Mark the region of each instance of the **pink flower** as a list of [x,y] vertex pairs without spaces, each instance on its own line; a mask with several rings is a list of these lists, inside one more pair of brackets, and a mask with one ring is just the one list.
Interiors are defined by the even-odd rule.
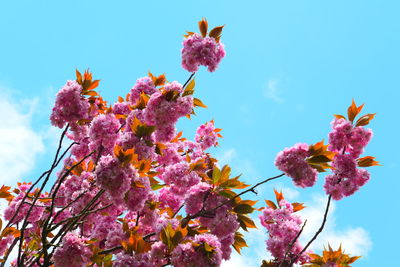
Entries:
[[287,175],[292,178],[295,185],[301,187],[309,187],[314,185],[317,179],[318,174],[316,170],[309,165],[305,159],[309,156],[308,145],[303,143],[301,144],[297,144],[291,148],[287,148],[283,151],[279,152],[275,160],[275,164],[279,170],[283,171]]
[[143,92],[148,95],[151,95],[157,91],[151,78],[146,76],[146,77],[141,78],[137,79],[136,83],[133,87],[130,92],[130,103],[134,106],[139,99],[141,93]]
[[355,127],[353,128],[352,124],[348,121],[344,119],[335,119],[332,123],[332,130],[329,134],[329,150],[336,152],[343,153],[347,152],[354,158],[358,158],[362,153],[365,147],[368,143],[372,137],[372,131],[361,126]]
[[89,110],[90,106],[88,102],[85,98],[81,96],[82,86],[75,81],[69,80],[63,88],[57,93],[56,100],[55,104],[52,110],[52,113],[50,117],[51,123],[55,126],[62,128],[67,123],[74,123],[79,120],[89,118]]
[[161,202],[159,207],[163,208],[168,207],[175,211],[179,209],[183,202],[183,196],[179,194],[174,193],[174,191],[173,187],[163,187],[159,192],[159,197]]
[[126,167],[122,167],[119,161],[111,156],[107,155],[101,157],[98,164],[96,168],[95,175],[96,181],[100,187],[106,190],[110,196],[114,199],[123,199],[126,192],[130,189],[131,181],[131,177],[134,177],[136,175],[133,170],[133,169],[128,166]]
[[368,171],[361,169],[357,169],[357,164],[355,159],[349,154],[337,154],[334,158],[332,165],[334,167],[333,174],[325,176],[325,180],[324,189],[327,194],[331,195],[333,199],[338,200],[351,195],[355,193],[362,186],[368,181],[370,177]]
[[154,243],[151,248],[150,257],[152,261],[155,266],[162,266],[167,265],[168,261],[165,255],[168,253],[168,248],[163,242],[159,241],[155,243]]
[[204,198],[206,193],[210,190],[211,186],[209,184],[202,182],[201,182],[196,185],[190,188],[185,201],[186,205],[185,204],[186,212],[191,215],[195,214],[200,211],[203,205]]
[[191,113],[193,105],[193,99],[191,96],[179,97],[175,100],[170,101],[166,99],[165,95],[158,93],[154,93],[151,97],[144,112],[144,118],[146,124],[156,126],[155,139],[159,142],[166,142],[170,141],[173,137],[175,133],[175,125],[178,119],[181,117]]
[[[274,209],[267,207],[263,209],[262,213],[259,217],[262,225],[268,230],[269,238],[266,243],[268,251],[279,261],[290,260],[290,255],[297,255],[302,251],[302,247],[297,239],[294,244],[288,252],[289,243],[290,245],[296,237],[301,228],[302,221],[300,217],[293,213],[293,209],[291,204],[285,200],[281,200],[279,204],[280,208]],[[306,254],[302,254],[296,261],[295,263],[305,263],[309,258]]]
[[[173,251],[171,257],[171,261],[173,266],[179,267],[212,266],[218,266],[221,264],[222,256],[221,246],[220,242],[217,237],[211,234],[202,234],[195,236],[193,242],[183,243],[179,244]],[[204,245],[205,243],[212,247],[212,251],[209,252],[204,249]]]
[[207,122],[197,128],[195,139],[197,143],[199,143],[202,149],[205,150],[210,147],[212,146],[216,146],[218,144],[217,140],[218,136],[217,132],[215,132],[215,128],[213,123],[211,122]]
[[175,81],[174,81],[170,83],[168,83],[164,86],[164,90],[167,91],[175,91],[179,93],[182,93],[183,92],[183,88],[181,84],[179,82]]
[[203,37],[196,33],[195,33],[183,40],[182,57],[182,67],[190,72],[196,72],[201,64],[202,65],[208,67],[208,71],[212,72],[216,70],[220,62],[225,55],[224,45],[220,42],[217,43],[215,39],[211,37]]
[[15,238],[14,239],[13,235],[7,235],[7,236],[0,238],[0,256],[4,256],[3,255],[8,248],[8,247]]
[[130,188],[127,192],[125,198],[126,205],[129,210],[132,211],[137,211],[141,210],[144,206],[145,203],[148,198],[150,190],[151,190],[150,185],[149,179],[146,177],[141,177],[135,176],[137,177],[131,177],[133,181],[132,180],[132,184]]
[[[31,207],[32,200],[26,197],[23,204],[21,202],[25,195],[27,190],[31,187],[31,184],[20,184],[19,187],[20,192],[8,205],[4,211],[4,218],[9,221],[13,218],[12,222],[17,223],[23,220],[27,215],[29,211],[31,209],[30,214],[27,222],[35,222],[41,218],[43,214],[45,208],[40,204],[36,203],[32,210]],[[17,210],[19,210],[15,217],[14,216]]]
[[97,149],[101,146],[107,150],[111,150],[114,146],[117,140],[118,136],[118,131],[120,124],[118,120],[113,114],[109,114],[105,115],[101,114],[94,118],[90,126],[89,133],[90,138],[93,148]]
[[85,244],[85,239],[81,238],[74,233],[70,232],[69,231],[63,239],[61,246],[56,249],[53,258],[55,266],[62,267],[82,267],[86,266],[86,264],[90,262],[90,258],[92,254],[89,248]]
[[144,254],[139,254],[131,255],[121,252],[116,255],[116,259],[113,262],[113,266],[118,267],[125,267],[129,266],[142,267],[153,267],[152,263],[148,260],[148,255]]
[[189,164],[186,162],[181,162],[183,163],[179,163],[172,165],[167,166],[161,178],[162,179],[168,184],[173,184],[179,187],[183,188],[187,188],[192,186],[200,182],[200,178],[198,174],[194,171],[191,171],[190,168]]

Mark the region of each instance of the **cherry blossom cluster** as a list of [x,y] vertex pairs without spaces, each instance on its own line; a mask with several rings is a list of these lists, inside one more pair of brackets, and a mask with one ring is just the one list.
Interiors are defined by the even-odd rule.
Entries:
[[[236,191],[250,186],[239,180],[240,176],[231,177],[231,168],[225,164],[222,168],[207,150],[218,145],[221,129],[215,128],[214,121],[207,122],[197,128],[193,141],[184,138],[182,132],[177,132],[176,125],[180,119],[194,115],[194,108],[207,107],[195,96],[193,73],[184,84],[168,81],[165,75],[156,76],[151,73],[138,79],[125,97],[110,105],[95,91],[100,80],[93,80],[90,72],[81,73],[76,70],[76,80],[70,80],[58,91],[50,119],[51,123],[58,128],[64,128],[53,164],[35,183],[22,183],[12,190],[6,186],[0,187],[0,197],[9,201],[3,215],[7,223],[0,222],[0,255],[5,263],[13,248],[18,250],[18,257],[12,262],[12,266],[133,266],[154,267],[171,265],[180,267],[191,266],[220,266],[222,261],[231,259],[232,248],[239,252],[247,244],[241,231],[257,227],[249,215],[255,210],[256,201],[242,199],[244,193],[253,192],[256,187],[283,174],[268,179],[240,193]],[[367,171],[356,168],[376,165],[372,157],[358,158],[373,133],[363,128],[373,116],[363,117],[353,126],[353,120],[336,119],[329,137],[329,148],[321,142],[314,145],[298,144],[279,153],[274,164],[292,179],[296,186],[309,187],[315,184],[318,172],[332,167],[333,174],[326,177],[325,189],[335,200],[352,194],[370,178]],[[301,231],[302,220],[295,212],[302,208],[301,204],[288,202],[277,194],[277,205],[267,202],[268,207],[262,209],[261,222],[268,232],[267,248],[277,262],[307,263],[310,259],[297,239]],[[208,31],[208,23],[204,19],[199,22],[200,34],[188,32],[183,42],[182,67],[194,73],[201,65],[213,72],[225,55],[224,46],[220,41],[223,25]],[[70,140],[70,146],[62,151],[64,136]],[[54,173],[54,184],[48,186]]]
[[283,199],[276,198],[279,200],[277,207],[275,204],[264,208],[261,215],[259,216],[261,223],[267,230],[270,238],[266,241],[268,250],[272,255],[278,265],[283,262],[290,262],[294,259],[293,263],[299,263],[303,264],[309,261],[307,253],[300,254],[303,248],[298,239],[298,235],[301,229],[303,223],[300,217],[296,214],[292,204]]
[[221,42],[217,42],[214,37],[203,37],[196,32],[185,39],[183,43],[182,54],[182,67],[190,72],[196,72],[200,65],[207,66],[209,71],[211,72],[215,71],[225,54],[224,46]]
[[52,124],[57,127],[62,128],[67,123],[73,123],[81,119],[87,119],[89,116],[89,108],[90,106],[88,102],[81,94],[83,87],[75,81],[69,80],[65,85],[57,94],[56,99],[56,104],[54,105],[50,119]]
[[301,143],[294,146],[290,148],[286,148],[277,155],[275,162],[276,167],[285,173],[292,178],[295,185],[301,187],[310,187],[314,185],[317,179],[318,172],[307,163],[306,158],[310,156],[309,147],[307,144]]
[[[235,194],[232,189],[245,186],[236,178],[229,180],[230,168],[224,166],[219,184],[209,175],[218,169],[215,159],[205,152],[208,148],[218,145],[219,131],[212,120],[198,127],[194,141],[190,141],[176,133],[176,123],[180,118],[190,116],[201,101],[193,97],[195,82],[188,80],[184,87],[178,81],[168,82],[164,75],[157,76],[151,75],[138,79],[125,98],[120,97],[117,103],[109,106],[95,90],[99,83],[87,70],[83,75],[77,71],[77,79],[68,81],[58,93],[50,118],[52,124],[60,128],[66,127],[64,135],[73,142],[70,156],[63,161],[64,166],[57,174],[57,179],[50,193],[41,193],[42,189],[32,188],[32,184],[22,184],[12,193],[8,192],[9,204],[3,215],[10,225],[20,223],[24,228],[22,232],[9,232],[0,238],[0,253],[6,253],[16,233],[23,235],[24,245],[33,249],[20,251],[14,265],[31,264],[39,266],[53,263],[57,266],[85,266],[93,262],[98,265],[111,263],[115,266],[162,266],[170,263],[176,266],[187,266],[194,263],[204,266],[219,266],[222,260],[229,260],[239,228],[238,212],[248,212],[249,204],[246,211],[234,211],[235,206],[240,205],[241,197],[232,202],[220,192]],[[207,66],[210,71],[214,71],[225,53],[218,31],[210,31],[210,38],[194,34],[186,38],[182,52],[183,64],[194,71],[201,65]],[[42,235],[49,235],[50,240],[44,245]],[[102,249],[111,251],[101,254]],[[245,214],[240,215],[251,221]],[[240,249],[244,244],[235,247]]]
[[313,186],[317,180],[318,172],[323,172],[328,169],[332,169],[332,173],[325,177],[324,191],[336,201],[353,194],[371,178],[368,170],[357,168],[378,165],[374,158],[369,156],[363,158],[359,158],[372,137],[372,130],[364,128],[376,114],[368,114],[361,117],[357,122],[352,122],[361,110],[363,106],[357,107],[353,101],[352,105],[349,109],[349,119],[337,114],[332,123],[332,130],[329,134],[329,143],[325,146],[322,142],[310,146],[306,144],[297,144],[278,153],[274,164],[287,175],[292,178],[295,185],[301,187]]
[[218,133],[220,129],[214,127],[214,123],[215,122],[211,121],[202,125],[197,129],[195,138],[196,142],[200,144],[201,148],[204,150],[213,146],[217,146],[218,144],[218,137],[222,136]]
[[358,158],[363,152],[365,147],[369,142],[372,136],[372,132],[371,129],[366,129],[362,126],[353,126],[351,122],[341,118],[339,119],[335,119],[332,123],[332,130],[329,134],[329,149],[337,153],[333,159],[332,165],[333,169],[332,174],[325,177],[325,181],[324,188],[327,194],[331,195],[333,199],[338,200],[353,194],[369,180],[370,176],[369,172],[367,170],[358,168]]

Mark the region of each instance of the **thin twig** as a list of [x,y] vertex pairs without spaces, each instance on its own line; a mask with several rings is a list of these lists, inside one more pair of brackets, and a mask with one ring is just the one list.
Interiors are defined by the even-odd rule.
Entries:
[[214,208],[207,210],[199,211],[199,212],[195,214],[190,216],[191,215],[186,216],[182,221],[181,225],[186,225],[190,220],[195,218],[209,214],[211,214],[221,207],[228,204],[233,202],[236,198],[240,197],[240,196],[249,192],[254,192],[254,189],[259,186],[267,182],[281,177],[285,175],[283,172],[282,174],[266,179],[260,182],[248,189],[236,195],[232,198],[228,200],[223,202],[219,205]]
[[185,203],[183,203],[178,209],[176,212],[175,211],[171,218],[173,218],[178,214],[180,210],[184,207]]
[[290,266],[293,266],[294,262],[300,257],[315,240],[322,231],[324,227],[327,220],[327,217],[329,209],[332,196],[330,195],[329,195],[325,211],[322,223],[319,229],[318,230],[307,244],[302,250],[302,251],[293,258],[290,263]]
[[186,88],[185,87],[193,77],[195,74],[195,72],[193,72],[189,77],[182,87],[182,88]]
[[300,230],[297,234],[296,236],[289,244],[285,252],[284,258],[283,259],[279,265],[278,267],[281,267],[284,262],[285,262],[287,255],[290,251],[295,243],[298,239],[303,231],[305,226],[307,222],[307,220],[305,220]]
[[[46,185],[48,181],[53,170],[57,167],[57,163],[59,162],[58,157],[59,154],[62,147],[63,140],[68,130],[69,126],[69,124],[68,123],[61,135],[56,153],[52,164],[51,167],[48,172],[46,177],[37,193],[35,198],[32,203],[32,206],[30,207],[24,220],[20,231],[20,236],[18,253],[17,262],[18,265],[23,264],[23,259],[21,260],[22,247],[24,238],[24,233],[25,229],[28,224],[28,220],[31,213],[35,204],[36,204],[37,198],[40,197],[41,193]],[[23,199],[22,203],[22,205],[24,201]],[[33,188],[33,185],[30,187]]]
[[121,246],[117,246],[106,250],[104,250],[98,253],[99,255],[106,254],[113,252],[117,250],[123,249],[123,247]]

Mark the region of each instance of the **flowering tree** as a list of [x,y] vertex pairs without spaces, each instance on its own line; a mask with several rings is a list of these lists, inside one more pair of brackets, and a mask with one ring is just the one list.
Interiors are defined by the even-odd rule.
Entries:
[[[0,221],[0,253],[3,267],[12,250],[18,251],[17,258],[10,264],[21,266],[219,266],[223,260],[229,260],[233,248],[239,252],[247,245],[242,231],[257,227],[249,214],[259,210],[261,223],[268,231],[267,248],[274,259],[262,262],[262,266],[291,266],[298,264],[309,266],[348,266],[358,258],[344,254],[340,247],[336,252],[330,247],[320,257],[308,249],[324,227],[331,201],[351,195],[369,180],[369,172],[358,167],[367,167],[379,164],[371,156],[359,158],[372,135],[371,130],[364,128],[375,115],[367,114],[355,121],[363,106],[358,106],[353,102],[348,111],[348,116],[335,115],[327,146],[323,141],[313,145],[299,144],[284,150],[277,155],[275,164],[283,173],[261,181],[252,186],[243,183],[238,176],[232,177],[230,166],[220,166],[207,149],[218,144],[221,129],[216,128],[212,120],[198,127],[194,141],[187,140],[176,129],[176,123],[180,118],[193,116],[195,108],[206,107],[201,100],[193,97],[195,90],[194,75],[200,66],[205,66],[212,73],[225,55],[224,45],[220,41],[223,25],[208,31],[207,20],[199,21],[200,34],[188,32],[183,42],[182,55],[182,67],[192,73],[183,85],[176,81],[169,82],[164,75],[156,76],[151,73],[139,79],[126,96],[110,106],[95,90],[100,80],[93,80],[91,72],[76,72],[76,80],[67,81],[58,93],[50,118],[52,125],[63,129],[52,165],[34,183],[19,183],[16,188],[1,186],[0,196],[9,202],[4,214],[5,222]],[[296,212],[304,208],[303,203],[288,203],[280,192],[275,191],[276,201],[266,200],[266,208],[255,208],[256,201],[243,199],[244,195],[266,182],[286,176],[290,177],[297,187],[309,187],[315,184],[318,174],[330,170],[332,174],[326,175],[324,189],[328,197],[325,214],[320,228],[306,245],[300,244],[299,239],[305,224]],[[63,167],[57,172],[55,182],[51,184],[50,179],[61,163]],[[72,141],[63,152],[62,147],[65,137]]]

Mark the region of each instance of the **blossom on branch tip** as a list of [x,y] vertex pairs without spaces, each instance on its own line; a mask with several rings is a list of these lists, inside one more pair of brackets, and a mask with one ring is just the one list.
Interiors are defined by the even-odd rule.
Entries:
[[67,123],[74,123],[80,120],[89,118],[89,111],[90,105],[88,101],[81,95],[82,87],[75,81],[69,80],[61,90],[57,93],[55,105],[54,106],[50,118],[52,124],[57,127],[62,128]]
[[183,42],[183,47],[181,51],[182,55],[182,67],[186,70],[190,72],[196,72],[200,65],[206,66],[209,72],[215,71],[223,57],[225,56],[225,51],[224,46],[221,42],[217,42],[214,37],[203,37],[196,33],[194,33],[186,38]]
[[292,147],[284,149],[283,151],[279,152],[275,160],[275,164],[279,170],[283,171],[287,175],[292,178],[295,185],[301,187],[309,187],[314,185],[317,179],[318,172],[307,163],[306,158],[310,156],[309,151],[309,146],[303,143],[299,143]]

